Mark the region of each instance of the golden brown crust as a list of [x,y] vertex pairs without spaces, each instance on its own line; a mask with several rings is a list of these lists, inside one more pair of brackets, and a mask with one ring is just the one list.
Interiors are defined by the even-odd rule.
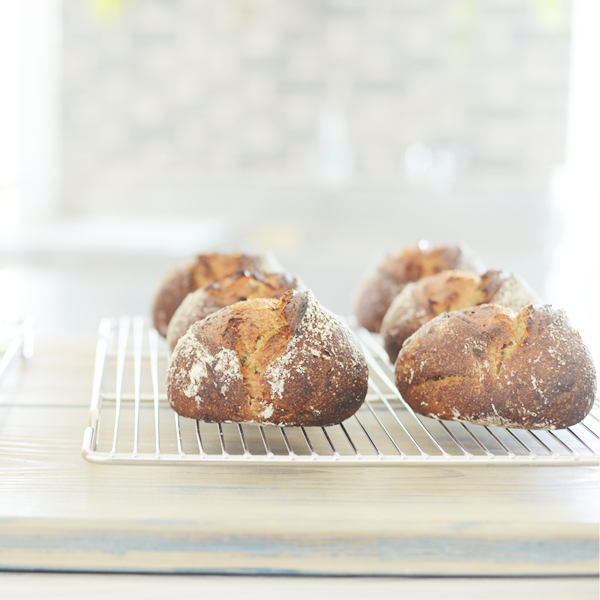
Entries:
[[360,325],[373,332],[379,332],[382,320],[392,301],[402,290],[407,283],[416,281],[424,277],[449,269],[478,270],[478,261],[467,249],[456,245],[431,245],[423,240],[401,250],[395,256],[389,256],[374,269],[367,274],[360,284],[355,297],[354,312]]
[[574,425],[583,419],[592,408],[596,391],[596,372],[589,352],[578,333],[571,326],[564,312],[555,310],[550,305],[530,305],[517,313],[493,303],[441,314],[423,326],[405,342],[396,362],[396,384],[406,402],[418,413],[434,418],[469,422],[474,424],[533,429],[558,429]]
[[406,285],[402,292],[395,298],[383,319],[381,330],[386,351],[394,363],[405,340],[427,322],[443,313],[488,303],[495,303],[512,309],[517,312],[529,304],[540,302],[539,298],[520,277],[502,271],[490,270],[480,276],[473,272],[450,270],[423,278],[418,281]]
[[154,300],[152,312],[154,326],[162,336],[166,336],[169,322],[177,308],[188,294],[210,283],[231,275],[237,271],[242,270],[255,271],[269,268],[268,257],[238,253],[227,254],[211,253],[197,256],[166,275],[160,285]]
[[325,426],[340,423],[356,412],[366,396],[368,377],[366,362],[352,333],[331,313],[317,303],[311,292],[287,291],[278,299],[253,299],[228,306],[192,325],[175,347],[167,374],[167,392],[171,406],[180,415],[208,422],[251,422],[282,426]]
[[254,298],[273,298],[281,296],[285,291],[292,289],[298,289],[298,282],[295,277],[287,273],[266,273],[259,271],[239,271],[230,276],[209,284],[187,295],[175,312],[170,320],[167,330],[167,339],[170,349],[173,350],[178,340],[194,322],[200,320],[222,308],[236,302]]

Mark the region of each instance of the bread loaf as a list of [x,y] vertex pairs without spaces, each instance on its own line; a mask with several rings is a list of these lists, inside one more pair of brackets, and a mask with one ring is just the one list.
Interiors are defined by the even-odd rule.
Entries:
[[325,426],[339,423],[356,413],[367,393],[368,369],[358,343],[348,328],[336,317],[315,300],[312,292],[287,291],[278,299],[253,299],[228,306],[193,324],[178,342],[172,355],[167,374],[167,395],[172,408],[182,416],[209,422],[246,422],[282,426]]
[[450,270],[426,277],[406,285],[400,294],[394,299],[383,320],[381,330],[385,349],[393,364],[404,341],[425,323],[442,313],[478,305],[490,303],[499,304],[517,312],[529,304],[540,302],[540,299],[520,277],[503,271],[490,270],[480,276],[473,272]]
[[432,245],[424,239],[417,243],[405,248],[395,255],[389,256],[375,268],[368,273],[358,287],[354,301],[354,312],[360,325],[373,332],[379,332],[382,320],[393,300],[402,290],[406,284],[444,270],[454,269],[478,271],[480,267],[478,259],[465,246],[449,245]]
[[169,322],[177,308],[188,294],[208,284],[231,275],[240,270],[246,270],[250,271],[263,270],[272,272],[279,270],[274,260],[268,256],[250,255],[238,253],[227,254],[211,253],[197,256],[166,275],[160,285],[154,300],[152,312],[154,326],[162,336],[166,336]]
[[298,288],[298,282],[295,277],[287,273],[271,273],[239,271],[233,275],[207,285],[187,295],[175,312],[169,323],[166,336],[170,349],[173,350],[177,342],[193,323],[224,307],[239,301],[255,298],[272,298],[281,296],[285,291]]
[[404,399],[415,412],[437,419],[461,421],[482,425],[532,429],[556,429],[568,427],[581,421],[592,408],[596,391],[596,371],[589,352],[563,312],[548,305],[530,305],[517,313],[493,303],[442,314],[427,323],[405,341],[396,362],[395,373],[396,384]]

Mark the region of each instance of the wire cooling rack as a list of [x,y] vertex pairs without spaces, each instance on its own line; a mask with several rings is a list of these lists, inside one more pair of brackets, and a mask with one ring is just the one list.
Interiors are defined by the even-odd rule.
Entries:
[[2,380],[12,362],[17,356],[21,355],[26,358],[30,358],[33,354],[34,324],[34,319],[30,317],[14,321],[0,321],[0,381]]
[[592,412],[583,422],[567,429],[552,431],[536,431],[480,426],[432,419],[416,415],[403,400],[393,383],[392,368],[376,336],[358,329],[370,370],[369,390],[365,403],[354,416],[339,425],[325,428],[275,427],[244,424],[208,424],[177,416],[167,404],[165,382],[168,353],[166,344],[153,328],[147,327],[143,317],[123,317],[117,320],[105,319],[100,323],[89,422],[84,434],[82,453],[87,461],[112,464],[295,465],[378,465],[382,466],[423,465],[595,465],[600,463],[600,405],[596,403]]

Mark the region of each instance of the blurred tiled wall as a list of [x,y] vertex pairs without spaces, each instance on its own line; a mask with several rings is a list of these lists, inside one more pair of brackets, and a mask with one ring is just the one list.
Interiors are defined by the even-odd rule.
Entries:
[[420,142],[440,156],[450,157],[451,175],[442,184],[467,193],[489,192],[536,193],[545,191],[551,169],[564,159],[569,48],[568,11],[564,3],[529,0],[129,0],[118,15],[109,18],[98,13],[99,1],[64,0],[63,57],[62,61],[64,196],[68,211],[162,209],[186,211],[192,195],[165,192],[154,205],[143,189],[192,190],[223,186],[309,187],[327,182],[328,175],[354,188],[412,190],[432,183],[409,177],[404,167],[406,149]]

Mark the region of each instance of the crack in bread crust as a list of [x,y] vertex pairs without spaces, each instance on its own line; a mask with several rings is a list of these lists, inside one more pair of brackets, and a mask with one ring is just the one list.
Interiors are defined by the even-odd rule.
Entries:
[[233,346],[238,356],[244,386],[247,391],[247,398],[252,412],[260,412],[264,408],[261,403],[264,393],[264,383],[262,379],[265,370],[271,363],[284,353],[291,335],[290,328],[287,319],[280,313],[281,303],[273,300],[264,302],[253,314],[254,320],[253,324],[245,334],[237,336]]
[[476,380],[476,377],[467,375],[454,374],[452,375],[438,375],[430,377],[422,381],[415,383],[414,386],[417,387],[424,386],[431,383],[436,383],[446,381],[455,381]]
[[259,257],[241,254],[209,254],[199,256],[196,261],[191,270],[194,289],[198,289],[211,282],[220,280],[231,275],[240,270],[253,270],[259,268],[260,262]]
[[506,317],[506,321],[510,320],[509,327],[507,327],[507,334],[510,339],[498,338],[492,337],[490,341],[493,345],[492,359],[490,362],[490,372],[495,378],[502,370],[504,364],[525,341],[529,335],[527,324],[527,318],[524,313],[520,313],[511,315],[507,312],[501,314]]

